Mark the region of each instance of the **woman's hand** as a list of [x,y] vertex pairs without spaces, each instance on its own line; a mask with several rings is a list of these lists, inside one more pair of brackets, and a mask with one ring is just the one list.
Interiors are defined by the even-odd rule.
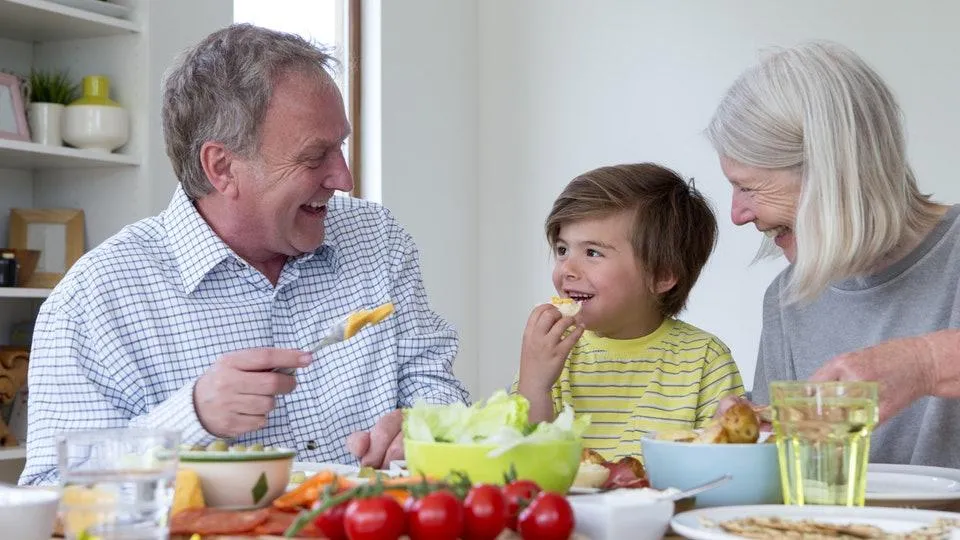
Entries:
[[[879,414],[881,423],[896,415],[916,400],[924,396],[934,394],[938,383],[936,351],[938,345],[935,333],[928,336],[895,339],[867,348],[834,357],[813,374],[810,380],[815,382],[832,381],[876,381],[879,386]],[[960,351],[953,350],[955,358]]]

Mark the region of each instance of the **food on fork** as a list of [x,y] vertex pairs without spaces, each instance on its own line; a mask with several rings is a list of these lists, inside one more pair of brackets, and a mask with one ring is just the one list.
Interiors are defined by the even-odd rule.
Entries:
[[555,296],[551,298],[551,304],[555,306],[564,317],[572,317],[578,314],[582,306],[580,302],[576,301],[571,298]]
[[343,339],[348,339],[352,337],[367,325],[373,325],[378,323],[394,312],[394,305],[391,303],[385,303],[373,309],[366,309],[360,310],[349,315],[346,321],[344,328]]

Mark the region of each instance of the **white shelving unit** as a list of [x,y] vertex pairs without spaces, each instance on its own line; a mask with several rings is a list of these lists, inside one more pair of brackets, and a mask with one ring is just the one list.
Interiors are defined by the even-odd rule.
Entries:
[[15,287],[0,287],[0,299],[39,299],[46,298],[53,289]]
[[0,448],[0,462],[14,460],[21,460],[26,458],[26,451],[24,446],[20,446],[18,447],[6,447]]
[[[159,114],[160,78],[175,56],[208,33],[232,22],[232,0],[110,0],[114,11],[123,11],[125,19],[94,12],[106,9],[96,0],[71,0],[67,3],[82,7],[87,4],[91,10],[67,6],[51,0],[0,0],[0,69],[27,76],[31,69],[65,70],[78,82],[83,75],[106,75],[111,80],[111,96],[130,113],[130,141],[113,154],[0,139],[0,248],[7,244],[9,208],[82,208],[85,215],[86,250],[97,245],[127,224],[162,210],[168,204],[176,182],[165,151]],[[0,287],[0,344],[8,344],[12,324],[31,320],[51,289]],[[17,482],[26,453],[22,447],[0,449],[0,482]],[[22,446],[26,442],[23,434],[14,432]]]
[[30,170],[47,169],[135,166],[140,165],[140,160],[133,156],[100,152],[64,147],[52,147],[31,142],[0,139],[0,162],[5,167]]
[[59,41],[111,36],[139,32],[139,24],[63,5],[46,0],[4,0],[0,5],[0,36],[17,41],[32,42]]

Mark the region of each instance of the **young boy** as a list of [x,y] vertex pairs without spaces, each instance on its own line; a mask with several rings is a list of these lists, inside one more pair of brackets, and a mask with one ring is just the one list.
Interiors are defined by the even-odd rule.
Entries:
[[592,424],[584,436],[584,447],[593,449],[609,460],[641,455],[640,438],[650,432],[699,428],[714,415],[721,396],[743,394],[742,379],[727,347],[713,335],[674,318],[682,309],[715,244],[718,223],[706,199],[673,171],[651,163],[603,167],[584,174],[571,181],[555,202],[546,222],[546,235],[555,255],[553,282],[558,295],[579,302],[582,309],[573,317],[563,316],[553,304],[538,305],[530,315],[523,336],[519,378],[515,388],[530,401],[530,420],[552,420],[567,403],[579,414],[591,413]]

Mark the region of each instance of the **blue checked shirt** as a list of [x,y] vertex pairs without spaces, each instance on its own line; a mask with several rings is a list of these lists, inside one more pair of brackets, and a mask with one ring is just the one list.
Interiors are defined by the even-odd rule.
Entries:
[[128,226],[80,259],[43,304],[37,318],[29,368],[27,460],[20,484],[44,484],[58,482],[55,436],[66,431],[130,427],[180,429],[183,442],[207,444],[215,438],[200,425],[192,400],[195,381],[223,354],[244,348],[267,347],[309,349],[319,341],[324,330],[353,310],[393,301],[397,311],[378,325],[367,328],[348,341],[326,347],[316,354],[311,365],[297,371],[297,388],[290,394],[278,397],[266,427],[237,439],[241,442],[296,448],[298,461],[355,462],[345,448],[345,438],[356,430],[369,430],[380,416],[421,399],[433,403],[467,402],[468,393],[451,372],[459,341],[454,329],[429,309],[413,240],[381,205],[340,195],[329,200],[325,244],[315,252],[287,261],[276,286],[240,258],[215,234],[179,187],[166,211]]

